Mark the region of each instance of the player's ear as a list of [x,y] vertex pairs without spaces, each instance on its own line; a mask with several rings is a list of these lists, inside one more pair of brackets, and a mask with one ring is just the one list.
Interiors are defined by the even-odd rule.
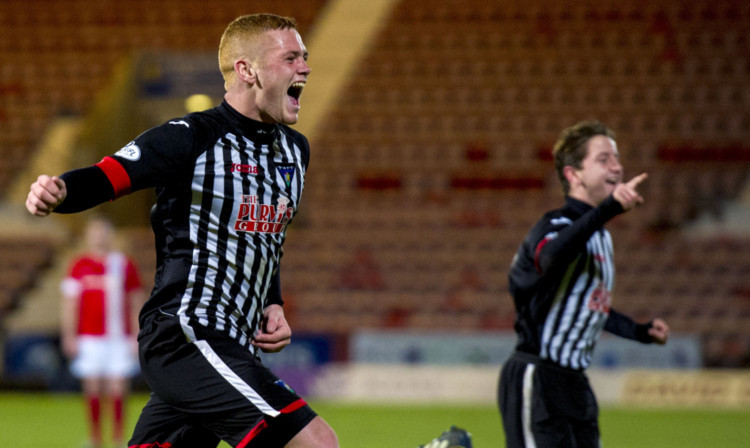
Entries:
[[563,174],[568,182],[568,184],[572,186],[580,183],[580,178],[577,169],[570,165],[566,165],[568,166],[563,167]]
[[254,84],[257,80],[257,72],[250,61],[246,59],[239,59],[235,62],[234,67],[235,71],[239,79],[249,84]]

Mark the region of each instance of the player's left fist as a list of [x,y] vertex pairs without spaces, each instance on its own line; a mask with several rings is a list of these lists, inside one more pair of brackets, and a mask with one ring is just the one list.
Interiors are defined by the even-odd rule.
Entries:
[[669,328],[667,324],[661,319],[657,318],[652,321],[652,327],[648,330],[648,334],[652,337],[653,342],[662,345],[666,344],[669,336]]
[[264,317],[252,341],[252,345],[267,353],[274,353],[280,351],[291,342],[292,331],[284,315],[283,309],[280,305],[274,304],[268,306],[264,311]]

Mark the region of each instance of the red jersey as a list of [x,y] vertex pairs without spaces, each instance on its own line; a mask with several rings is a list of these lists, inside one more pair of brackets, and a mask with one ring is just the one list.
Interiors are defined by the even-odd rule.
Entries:
[[120,252],[110,252],[103,258],[96,258],[86,254],[79,257],[72,262],[68,275],[62,283],[63,292],[67,298],[75,297],[79,298],[79,316],[77,333],[83,335],[128,335],[132,333],[130,316],[131,312],[130,293],[141,287],[140,277],[133,261]]

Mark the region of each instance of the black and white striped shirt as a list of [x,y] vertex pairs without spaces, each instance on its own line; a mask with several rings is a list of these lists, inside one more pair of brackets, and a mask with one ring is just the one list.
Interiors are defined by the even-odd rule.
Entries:
[[309,158],[309,144],[304,136],[286,126],[262,123],[243,116],[225,102],[216,108],[173,120],[145,132],[115,154],[96,165],[105,173],[117,196],[143,188],[155,188],[158,200],[151,212],[157,250],[157,269],[154,289],[142,312],[142,316],[157,311],[178,315],[189,338],[195,328],[206,328],[227,335],[252,351],[251,341],[262,317],[263,309],[271,303],[281,303],[279,265],[287,228],[298,208]]
[[612,238],[603,224],[624,210],[610,195],[599,207],[594,208],[568,196],[565,206],[547,213],[532,229],[524,240],[512,263],[509,278],[510,289],[517,311],[515,328],[518,336],[517,350],[533,354],[542,359],[567,368],[584,369],[590,365],[594,348],[601,331],[605,329],[626,338],[643,339],[641,326],[611,308],[611,295],[614,288],[615,274]]

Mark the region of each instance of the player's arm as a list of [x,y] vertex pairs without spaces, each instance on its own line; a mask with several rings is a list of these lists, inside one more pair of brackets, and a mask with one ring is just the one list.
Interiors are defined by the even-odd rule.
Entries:
[[49,215],[56,207],[66,199],[67,195],[67,190],[65,182],[57,176],[40,175],[30,188],[25,205],[27,209],[32,215],[41,216],[41,217]]
[[55,177],[42,175],[31,186],[26,203],[27,210],[32,214],[39,216],[46,216],[51,213],[74,213],[86,210],[102,203],[110,201],[140,189],[153,187],[162,183],[173,181],[176,176],[185,173],[184,167],[192,161],[192,153],[196,146],[195,131],[197,123],[182,120],[172,121],[147,131],[113,155],[105,157],[93,166],[72,170]]
[[126,269],[126,276],[125,285],[128,296],[129,314],[131,329],[135,339],[139,329],[139,320],[140,312],[147,299],[147,295],[143,288],[141,283],[140,274],[136,265],[132,259],[128,258]]
[[139,322],[140,311],[145,303],[147,298],[146,292],[141,287],[127,291],[129,308],[128,310],[128,316],[130,323],[133,340],[135,341],[140,327]]
[[27,210],[33,215],[46,216],[53,212],[63,214],[81,212],[130,192],[130,185],[127,177],[119,164],[112,158],[106,157],[102,161],[94,165],[65,172],[58,177],[41,176],[31,185],[30,190],[26,203]]
[[281,295],[280,266],[273,275],[266,299],[266,305],[264,311],[264,317],[258,331],[254,336],[253,345],[265,352],[278,352],[291,342],[291,329],[284,315],[283,302]]
[[130,192],[131,188],[129,178],[122,167],[114,158],[106,157],[101,161],[94,165],[83,168],[75,169],[53,177],[42,175],[31,185],[30,190],[26,203],[27,210],[31,213],[38,216],[46,216],[53,212],[58,213],[74,213],[86,210],[102,203],[107,202]]
[[61,284],[62,300],[60,311],[60,325],[61,347],[66,357],[70,359],[74,358],[77,354],[77,331],[79,323],[80,289],[80,285],[78,281],[71,277],[66,277]]
[[[71,170],[60,175],[59,180],[66,193],[59,202],[49,201],[43,202],[48,206],[47,213],[52,212],[64,214],[84,211],[102,203],[110,201],[131,191],[131,187],[129,178],[120,164],[114,158],[106,157],[101,161],[93,166]],[[32,187],[32,193],[39,190],[35,183]],[[35,214],[31,209],[29,211]]]
[[281,284],[280,267],[277,268],[271,280],[271,282],[266,299],[266,306],[273,304],[283,306],[284,302],[282,298],[281,289]]
[[611,195],[597,207],[587,212],[571,224],[554,226],[550,230],[541,240],[536,247],[534,259],[538,272],[543,273],[558,266],[567,266],[582,250],[595,231],[599,230],[606,222],[624,211],[623,206]]
[[646,324],[637,323],[627,316],[611,308],[609,316],[605,324],[604,330],[621,337],[645,343],[649,343],[666,344],[669,333],[669,329],[665,322],[661,319],[654,319]]
[[61,174],[60,179],[64,181],[68,192],[67,197],[53,211],[56,213],[74,213],[86,210],[105,202],[115,199],[115,193],[112,184],[98,164],[89,167],[77,169]]
[[264,316],[258,331],[254,336],[252,343],[255,347],[259,348],[264,352],[271,353],[280,351],[290,343],[292,333],[289,325],[285,318],[282,306],[278,304],[271,304],[264,309]]
[[[258,330],[253,338],[252,344],[264,352],[271,353],[280,351],[291,342],[292,331],[285,317],[283,307],[284,302],[282,298],[281,287],[281,269],[278,265],[272,277],[265,301],[264,316]],[[309,145],[305,137],[291,130],[293,136],[297,136],[303,150],[303,164],[306,168],[309,161]]]

